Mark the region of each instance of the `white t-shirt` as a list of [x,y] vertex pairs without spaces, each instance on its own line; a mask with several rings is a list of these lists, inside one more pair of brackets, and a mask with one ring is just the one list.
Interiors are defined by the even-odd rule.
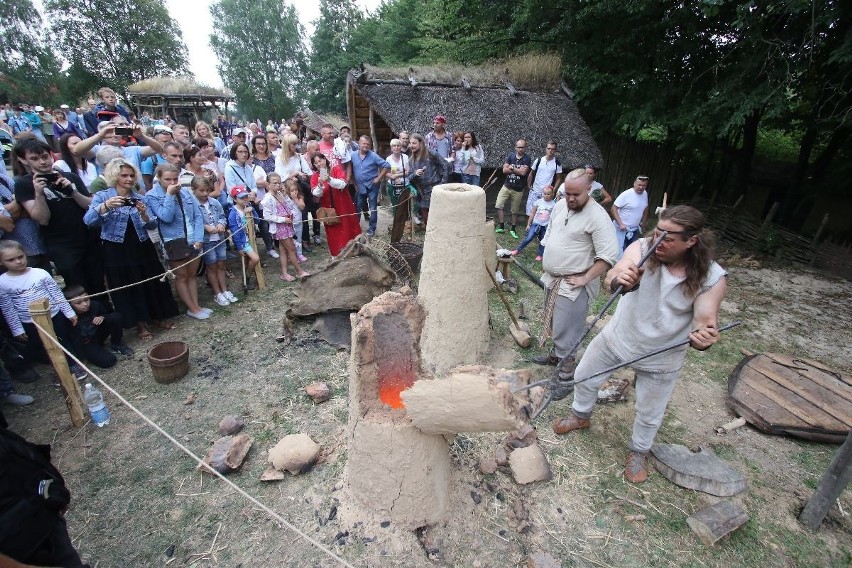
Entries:
[[644,212],[648,205],[648,194],[646,189],[639,195],[632,187],[619,195],[613,203],[617,209],[622,222],[629,228],[635,228],[639,226]]
[[[92,162],[87,160],[86,171],[78,170],[78,175],[86,186],[88,188],[91,184],[98,176],[96,167]],[[71,173],[70,167],[62,160],[57,160],[54,164],[54,166],[62,171]]]
[[563,173],[561,164],[557,164],[556,158],[548,161],[543,155],[542,157],[534,161],[533,164],[537,169],[533,170],[535,173],[535,177],[533,181],[532,190],[537,193],[542,193],[544,188],[552,183],[555,175]]
[[552,211],[557,202],[554,198],[549,201],[545,201],[543,197],[535,201],[534,206],[536,210],[535,216],[532,222],[540,226],[547,226],[549,223]]
[[390,180],[392,185],[399,185],[404,186],[409,181],[413,174],[414,173],[410,170],[409,157],[404,154],[400,154],[401,161],[397,161],[396,157],[392,154],[386,157],[386,161],[391,165],[390,173],[396,173],[400,171],[404,172],[404,177],[393,180]]

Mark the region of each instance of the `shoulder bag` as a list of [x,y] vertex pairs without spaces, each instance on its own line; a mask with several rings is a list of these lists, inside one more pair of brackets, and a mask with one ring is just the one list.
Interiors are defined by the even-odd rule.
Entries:
[[328,190],[330,193],[331,207],[319,207],[316,212],[317,220],[321,223],[327,226],[334,226],[340,224],[340,218],[337,214],[334,204],[333,192],[336,190],[329,185]]

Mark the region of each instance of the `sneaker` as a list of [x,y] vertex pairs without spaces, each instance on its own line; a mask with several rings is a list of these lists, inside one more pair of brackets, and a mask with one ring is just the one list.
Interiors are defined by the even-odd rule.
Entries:
[[317,245],[321,244],[322,242],[322,240],[319,234],[314,234],[313,237],[313,243]]
[[226,306],[230,305],[230,302],[224,294],[225,293],[219,293],[221,294],[216,294],[214,297],[214,301],[217,305],[222,306]]
[[236,296],[235,297],[231,291],[226,290],[221,294],[231,303],[235,303],[239,301],[239,300]]
[[420,225],[422,224],[422,219],[415,213],[413,213],[412,215],[412,219],[415,225]]
[[31,404],[35,401],[33,397],[12,392],[5,396],[0,398],[3,403],[13,406],[26,406]]
[[626,467],[624,473],[624,477],[631,483],[637,484],[647,481],[648,477],[647,460],[646,455],[638,452],[631,451],[628,456]]
[[306,257],[303,255],[297,255],[297,258],[299,262],[303,263],[308,261],[307,257]]
[[208,315],[209,316],[213,314],[213,310],[209,308],[203,307],[201,307],[201,311],[207,313]]
[[109,348],[110,352],[116,355],[129,356],[134,356],[134,350],[128,346],[121,344],[112,344]]
[[280,258],[280,254],[276,251],[274,249],[270,249],[269,251],[268,249],[268,255],[273,258],[276,259]]
[[187,310],[186,315],[188,317],[199,320],[204,320],[209,318],[210,314],[203,310],[196,313],[190,312],[192,311]]
[[590,426],[590,419],[584,419],[573,414],[568,418],[557,418],[552,424],[553,432],[557,434],[564,434],[576,430],[588,429]]
[[369,230],[368,229],[367,233],[366,233],[368,237],[373,237],[375,235],[375,231]]
[[495,232],[498,234],[502,234],[506,231],[505,230],[502,226],[498,226],[495,228]]
[[510,236],[515,239],[519,239],[519,237],[515,229],[511,229],[509,232]]
[[78,381],[82,381],[88,377],[88,373],[79,365],[73,362],[69,367],[72,374]]
[[542,261],[543,257],[541,255],[537,255],[535,258],[535,261],[540,262]]
[[520,251],[517,249],[514,250],[510,252],[510,256],[514,256],[518,255]]

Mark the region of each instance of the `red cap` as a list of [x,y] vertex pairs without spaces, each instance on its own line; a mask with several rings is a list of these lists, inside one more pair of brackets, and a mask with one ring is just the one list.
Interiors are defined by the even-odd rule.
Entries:
[[250,195],[250,193],[244,185],[238,185],[233,187],[230,191],[231,197],[235,199],[241,197]]

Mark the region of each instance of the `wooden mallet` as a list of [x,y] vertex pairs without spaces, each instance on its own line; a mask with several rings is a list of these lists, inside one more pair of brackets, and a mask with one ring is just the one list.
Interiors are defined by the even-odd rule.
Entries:
[[506,308],[512,322],[510,323],[509,328],[510,333],[519,346],[526,348],[531,345],[531,337],[526,329],[521,327],[512,309],[495,278],[494,274],[486,266],[485,268],[497,292],[500,299]]

